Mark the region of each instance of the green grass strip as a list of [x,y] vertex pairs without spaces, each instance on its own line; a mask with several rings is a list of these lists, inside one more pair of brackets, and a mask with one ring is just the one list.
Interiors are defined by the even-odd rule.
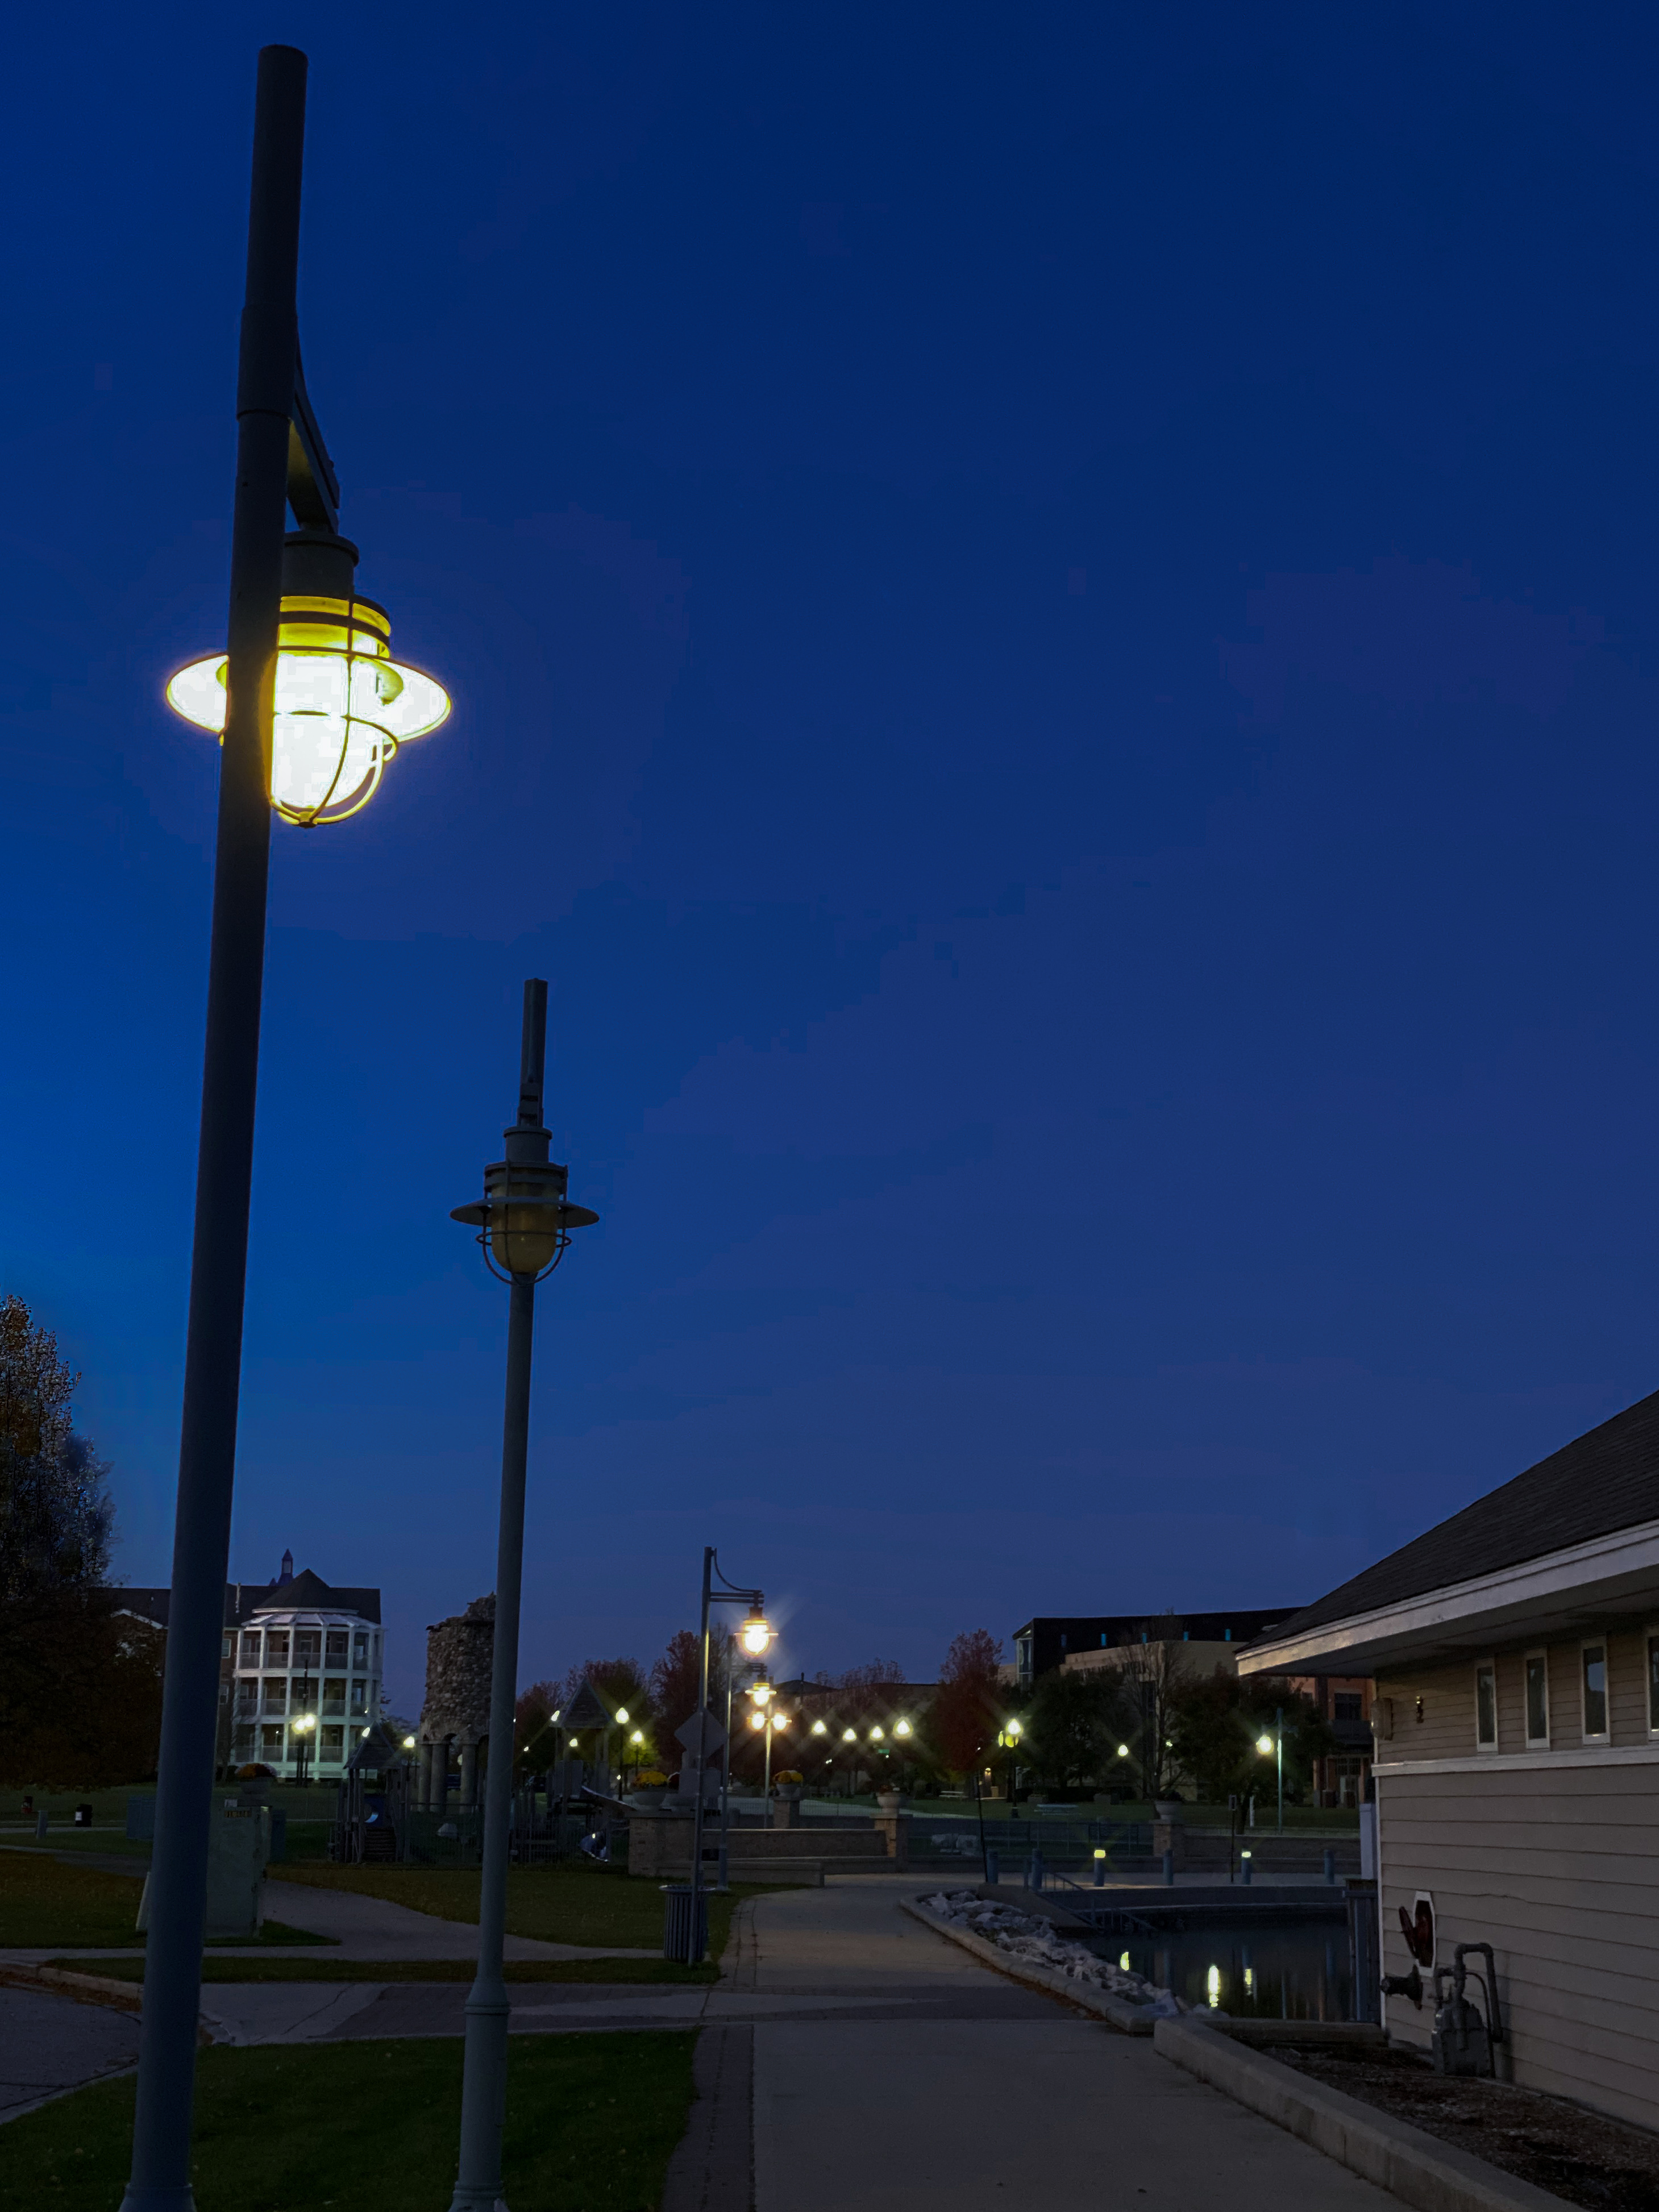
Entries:
[[[204,2049],[198,2060],[193,2190],[201,2212],[446,2212],[457,2169],[462,2059],[459,2039]],[[529,2212],[656,2212],[669,2157],[684,2131],[691,2099],[692,2033],[608,2033],[514,2037],[509,2045],[504,2178],[507,2202]],[[0,2212],[105,2212],[119,2202],[130,2165],[134,2086],[131,2078],[91,2086],[5,2125]]]

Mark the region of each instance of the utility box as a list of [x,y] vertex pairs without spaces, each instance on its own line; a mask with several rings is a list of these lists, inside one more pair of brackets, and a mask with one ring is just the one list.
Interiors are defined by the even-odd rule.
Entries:
[[[270,1816],[269,1808],[234,1807],[215,1811],[210,1831],[207,1879],[205,1940],[255,1936],[262,1923],[264,1877],[270,1847]],[[149,1932],[150,1876],[146,1876],[136,1927],[140,1933]]]

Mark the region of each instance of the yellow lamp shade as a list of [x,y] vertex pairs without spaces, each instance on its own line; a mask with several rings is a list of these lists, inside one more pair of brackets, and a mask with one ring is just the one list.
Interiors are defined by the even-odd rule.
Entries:
[[[286,539],[275,685],[270,793],[272,806],[283,818],[303,826],[344,820],[368,804],[399,744],[436,730],[448,718],[451,700],[441,684],[421,671],[391,658],[391,621],[383,608],[356,595],[353,579],[357,553],[349,542],[325,532],[298,532]],[[166,686],[167,701],[186,721],[222,736],[228,711],[228,657],[222,653],[196,660],[178,672]]]

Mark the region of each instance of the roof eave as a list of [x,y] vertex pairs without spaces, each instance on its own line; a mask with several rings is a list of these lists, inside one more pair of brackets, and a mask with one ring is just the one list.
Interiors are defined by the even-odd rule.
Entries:
[[1419,1594],[1389,1606],[1296,1631],[1293,1622],[1281,1633],[1239,1650],[1240,1674],[1369,1673],[1380,1667],[1474,1651],[1483,1645],[1535,1636],[1541,1641],[1618,1613],[1659,1613],[1659,1519],[1525,1561],[1492,1574]]

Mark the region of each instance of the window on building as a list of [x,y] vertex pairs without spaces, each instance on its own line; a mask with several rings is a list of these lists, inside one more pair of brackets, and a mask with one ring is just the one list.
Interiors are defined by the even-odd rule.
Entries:
[[289,1636],[287,1631],[270,1631],[266,1633],[265,1664],[273,1667],[285,1667],[289,1664]]
[[284,1731],[280,1725],[264,1725],[261,1729],[261,1753],[266,1762],[278,1761],[282,1759]]
[[252,1716],[258,1710],[259,1684],[257,1679],[251,1677],[241,1677],[237,1681],[236,1705],[239,1712]]
[[363,1669],[368,1666],[368,1636],[367,1632],[357,1632],[354,1638],[353,1658],[352,1662],[354,1668]]
[[229,1660],[233,1657],[234,1644],[234,1632],[228,1631],[223,1633],[222,1640],[222,1660]]
[[266,1677],[264,1681],[263,1711],[268,1715],[283,1715],[287,1708],[287,1682],[283,1677]]
[[1337,1692],[1333,1693],[1333,1719],[1339,1721],[1355,1723],[1362,1722],[1364,1717],[1363,1693],[1350,1692]]
[[354,1717],[366,1717],[368,1711],[368,1684],[367,1678],[355,1678],[351,1685],[351,1712]]
[[1648,1666],[1648,1698],[1650,1733],[1659,1734],[1659,1634],[1650,1634],[1647,1640]]
[[296,1668],[315,1668],[320,1662],[321,1649],[320,1632],[316,1630],[300,1630],[295,1632],[294,1639],[294,1663]]
[[322,1711],[325,1715],[343,1716],[345,1711],[345,1696],[346,1684],[343,1677],[326,1677],[324,1683]]
[[258,1632],[243,1632],[241,1638],[241,1648],[240,1664],[245,1667],[258,1667],[261,1658],[261,1634]]
[[348,1655],[349,1632],[343,1629],[331,1629],[327,1634],[327,1658],[330,1664],[344,1666]]
[[1585,1643],[1581,1648],[1583,1696],[1583,1732],[1586,1741],[1607,1738],[1608,1732],[1606,1645],[1601,1642]]
[[1527,1742],[1530,1747],[1547,1746],[1550,1739],[1547,1655],[1541,1650],[1528,1654],[1524,1664]]
[[320,1731],[320,1758],[325,1761],[340,1762],[344,1754],[344,1730],[341,1725],[323,1726]]
[[1498,1744],[1497,1694],[1494,1662],[1488,1661],[1478,1664],[1475,1672],[1475,1705],[1477,1744],[1480,1748],[1496,1750]]
[[1029,1682],[1032,1678],[1032,1639],[1029,1635],[1015,1638],[1017,1678],[1022,1682]]
[[255,1738],[255,1729],[252,1724],[244,1724],[235,1728],[233,1739],[234,1753],[239,1761],[246,1762],[252,1758]]

